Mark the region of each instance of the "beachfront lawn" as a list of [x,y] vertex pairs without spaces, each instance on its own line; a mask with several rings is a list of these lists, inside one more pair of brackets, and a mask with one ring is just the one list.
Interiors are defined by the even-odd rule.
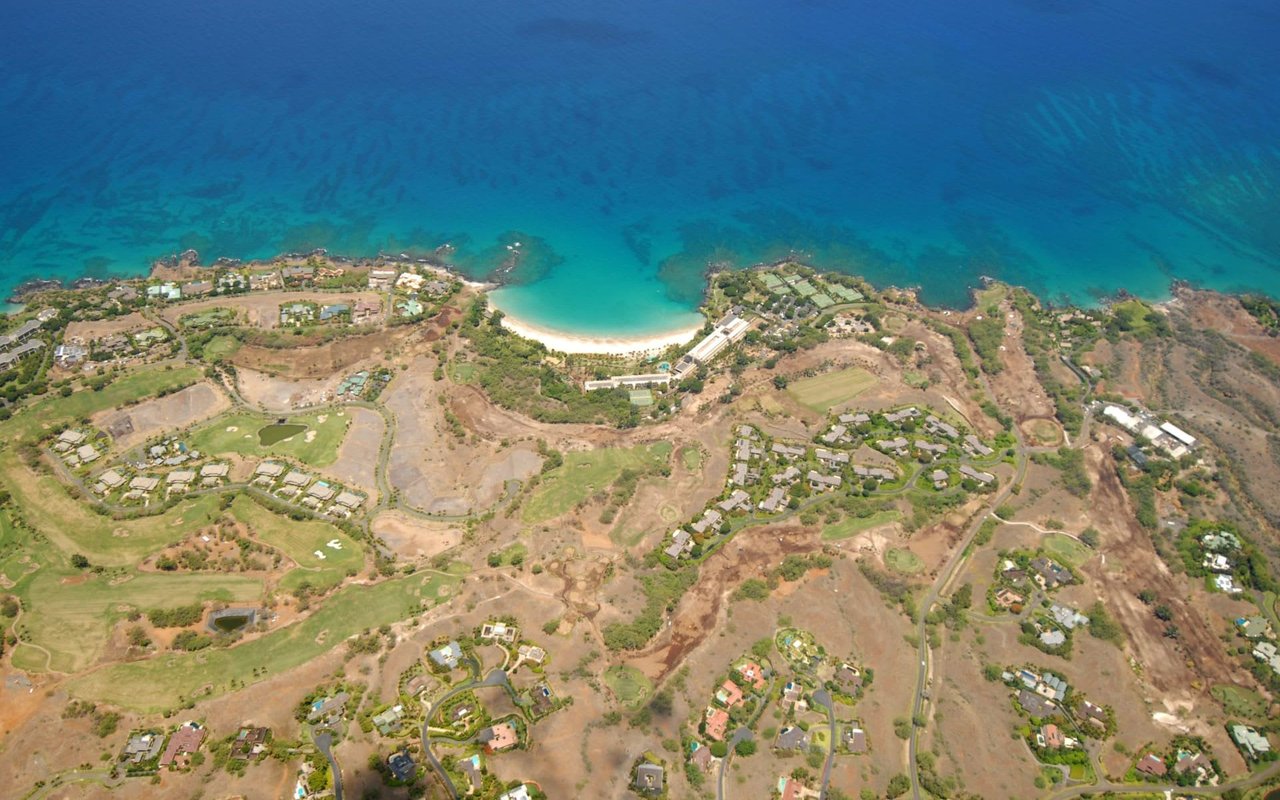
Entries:
[[673,447],[668,441],[629,448],[606,448],[585,452],[574,452],[565,455],[563,464],[545,474],[525,505],[523,514],[525,521],[532,523],[542,522],[561,515],[599,491],[609,488],[625,469],[646,473],[669,463]]
[[72,680],[66,688],[73,697],[112,704],[149,714],[175,708],[189,698],[219,695],[276,676],[328,652],[356,633],[411,617],[451,596],[462,576],[457,572],[424,571],[369,586],[352,586],[338,591],[308,618],[234,647],[208,649],[195,653],[165,654],[145,661],[115,664]]
[[[287,417],[286,425],[298,428],[288,428],[276,425],[278,418],[258,414],[239,412],[220,417],[194,433],[191,438],[191,447],[210,454],[236,453],[249,457],[263,458],[275,456],[293,459],[309,466],[320,467],[333,463],[350,424],[350,417],[339,410],[325,413],[311,413]],[[287,438],[279,439],[280,434],[290,434]]]
[[147,555],[188,536],[197,529],[211,523],[218,514],[219,497],[212,495],[204,495],[180,502],[163,514],[131,520],[115,520],[91,511],[85,504],[69,495],[65,487],[55,477],[33,473],[13,452],[0,454],[0,482],[12,494],[15,507],[22,509],[25,520],[66,554],[82,553],[96,566],[130,566]]
[[826,414],[833,408],[848,402],[876,384],[877,380],[872,374],[861,368],[851,367],[820,375],[795,381],[787,387],[787,391],[801,404],[819,413]]
[[[292,591],[305,583],[317,589],[328,589],[359,570],[364,564],[364,552],[361,545],[330,523],[319,520],[296,521],[275,513],[260,505],[249,496],[243,494],[236,497],[231,506],[231,513],[250,528],[253,536],[263,543],[278,549],[299,566],[284,576],[279,586],[283,591]],[[329,547],[330,542],[338,544],[337,548]],[[324,558],[317,556],[318,551]]]

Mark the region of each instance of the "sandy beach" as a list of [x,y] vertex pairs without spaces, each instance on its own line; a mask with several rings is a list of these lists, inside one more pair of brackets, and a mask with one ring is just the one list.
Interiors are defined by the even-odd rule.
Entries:
[[507,329],[523,337],[543,343],[550,350],[568,353],[620,355],[633,355],[659,352],[673,345],[683,344],[692,340],[702,328],[698,325],[648,336],[632,337],[594,337],[578,335],[546,329],[509,316],[504,313],[502,323]]

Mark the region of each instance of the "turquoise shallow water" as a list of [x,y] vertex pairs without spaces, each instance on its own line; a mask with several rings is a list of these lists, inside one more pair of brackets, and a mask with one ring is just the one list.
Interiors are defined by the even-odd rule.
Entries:
[[528,283],[499,293],[500,305],[535,324],[580,333],[634,335],[678,327],[694,312],[708,262],[742,265],[792,254],[884,283],[922,286],[926,300],[960,306],[983,274],[1027,285],[1048,299],[1088,302],[1119,289],[1158,299],[1175,277],[1218,289],[1280,292],[1280,10],[1263,0],[1208,4],[1183,0],[992,0],[980,7],[936,0],[890,6],[868,2],[586,2],[431,4],[401,0],[186,4],[139,0],[113,4],[11,0],[0,13],[0,290],[32,276],[138,274],[157,256],[195,246],[204,256],[261,257],[315,247],[355,255],[455,244],[461,268],[479,278],[501,261],[514,238],[532,243]]

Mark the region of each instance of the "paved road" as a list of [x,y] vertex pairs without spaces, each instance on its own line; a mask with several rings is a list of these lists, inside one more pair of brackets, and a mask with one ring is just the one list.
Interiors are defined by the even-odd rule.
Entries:
[[332,732],[326,729],[319,733],[313,732],[313,740],[317,748],[326,758],[329,762],[334,785],[334,800],[342,800],[343,792],[341,770],[335,757],[332,752],[333,738]]
[[[505,671],[501,669],[494,669],[482,680],[471,680],[457,686],[442,697],[433,705],[432,710],[441,706],[457,695],[476,688],[491,687],[502,687],[514,700],[515,694]],[[457,800],[461,796],[448,774],[431,749],[429,725],[431,713],[428,713],[421,730],[421,737],[424,753],[432,768],[440,777],[451,798]]]
[[811,696],[815,702],[824,706],[827,710],[829,733],[829,747],[824,766],[822,779],[819,791],[819,798],[826,797],[831,773],[835,757],[836,739],[836,724],[833,699],[828,691],[824,687],[814,691]]
[[[919,729],[914,726],[914,720],[924,718],[924,707],[929,681],[931,651],[928,642],[927,619],[930,610],[937,602],[966,559],[973,540],[992,509],[997,508],[1024,479],[1028,461],[1028,449],[1022,432],[1015,423],[1012,427],[1016,442],[1016,469],[1014,477],[1003,486],[987,505],[987,510],[977,516],[971,524],[962,541],[949,558],[918,609],[919,620],[916,633],[918,640],[917,656],[918,660],[916,687],[912,707],[913,724],[909,741],[909,775],[911,779],[913,800],[922,800],[918,769]],[[995,398],[989,384],[985,379],[981,381],[988,398]]]
[[753,739],[753,733],[748,727],[739,727],[732,735],[726,743],[728,747],[728,752],[722,761],[720,767],[717,777],[717,800],[724,800],[724,778],[727,771],[729,761],[733,755],[735,747],[741,741]]

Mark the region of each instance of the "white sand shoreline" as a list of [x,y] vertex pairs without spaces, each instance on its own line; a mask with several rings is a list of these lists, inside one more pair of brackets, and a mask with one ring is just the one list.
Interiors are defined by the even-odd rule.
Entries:
[[655,354],[671,346],[688,343],[702,330],[702,325],[689,326],[677,330],[644,336],[626,337],[587,336],[543,328],[511,316],[503,312],[502,325],[517,335],[542,343],[550,350],[573,354],[630,355]]

